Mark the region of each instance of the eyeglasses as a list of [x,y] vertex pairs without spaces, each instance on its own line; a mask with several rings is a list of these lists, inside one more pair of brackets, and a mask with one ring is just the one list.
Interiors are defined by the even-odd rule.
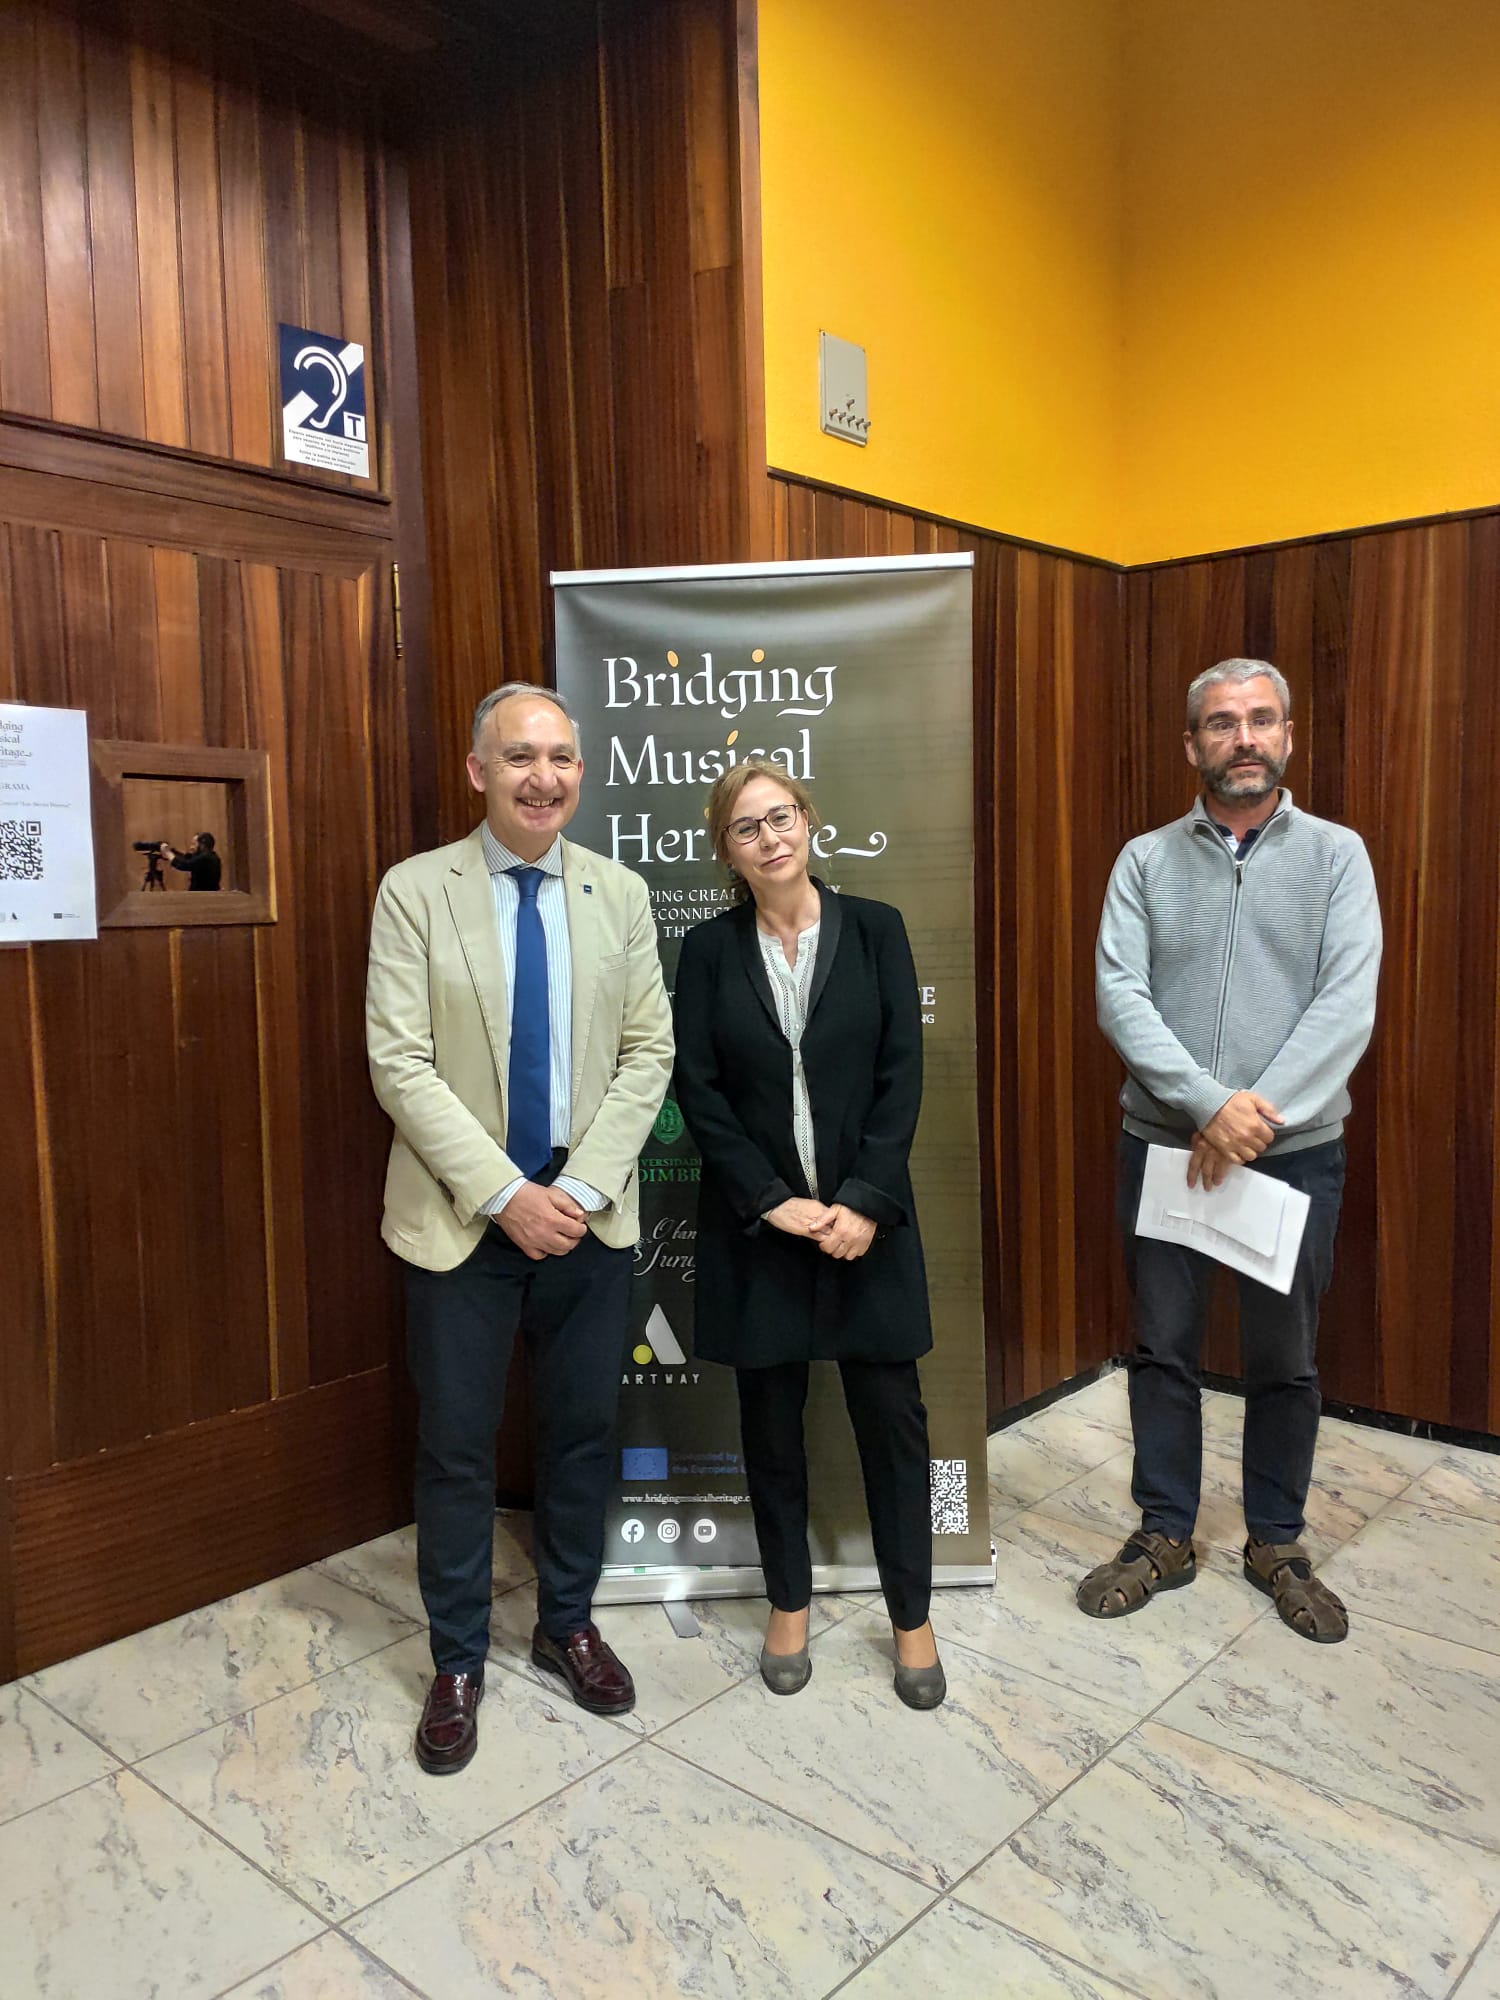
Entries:
[[[1212,737],[1225,739],[1237,734],[1241,724],[1241,719],[1222,714],[1217,714],[1204,719],[1198,726],[1202,732]],[[1281,715],[1267,711],[1259,711],[1246,719],[1253,735],[1267,735],[1282,727],[1286,719]]]
[[765,814],[758,817],[744,816],[731,821],[726,830],[729,840],[739,845],[749,844],[758,838],[761,826],[766,825],[776,834],[788,833],[796,823],[803,808],[791,803],[782,803],[773,807]]

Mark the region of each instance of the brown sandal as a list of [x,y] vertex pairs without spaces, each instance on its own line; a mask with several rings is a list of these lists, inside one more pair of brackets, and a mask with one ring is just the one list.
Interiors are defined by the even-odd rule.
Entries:
[[1086,1615],[1099,1618],[1121,1617],[1141,1608],[1159,1590],[1172,1589],[1191,1583],[1196,1575],[1196,1558],[1191,1538],[1176,1544],[1160,1534],[1142,1529],[1130,1536],[1116,1557],[1090,1571],[1077,1588],[1076,1601]]
[[1316,1643],[1329,1644],[1341,1642],[1348,1633],[1348,1614],[1343,1602],[1314,1574],[1306,1549],[1298,1542],[1274,1544],[1256,1542],[1248,1539],[1243,1554],[1244,1574],[1255,1587],[1273,1598],[1280,1617],[1295,1634]]

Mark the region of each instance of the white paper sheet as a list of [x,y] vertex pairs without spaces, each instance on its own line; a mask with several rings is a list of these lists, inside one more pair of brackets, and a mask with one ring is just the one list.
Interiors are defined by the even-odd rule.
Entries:
[[85,711],[0,703],[0,945],[49,939],[91,939],[97,936],[97,920],[87,719]]
[[1188,1151],[1153,1145],[1149,1146],[1136,1227],[1137,1234],[1194,1248],[1282,1293],[1289,1293],[1310,1204],[1308,1196],[1272,1176],[1241,1167],[1231,1168],[1220,1188],[1187,1187]]

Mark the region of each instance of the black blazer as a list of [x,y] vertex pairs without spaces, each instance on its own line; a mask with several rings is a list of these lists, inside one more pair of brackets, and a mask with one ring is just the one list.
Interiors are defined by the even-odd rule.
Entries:
[[791,1129],[792,1053],[781,1030],[757,935],[754,907],[749,902],[689,931],[681,950],[675,996],[677,1102],[703,1158],[696,1261],[696,1356],[753,1368],[820,1357],[900,1361],[924,1354],[932,1344],[923,1256],[908,1169],[922,1089],[921,1023],[914,965],[901,915],[889,905],[830,892],[820,882],[821,925],[802,1051],[812,1109],[819,1197],[854,1208],[877,1223],[877,1238],[863,1258],[841,1261],[760,1221],[766,1210],[795,1195],[808,1196]]

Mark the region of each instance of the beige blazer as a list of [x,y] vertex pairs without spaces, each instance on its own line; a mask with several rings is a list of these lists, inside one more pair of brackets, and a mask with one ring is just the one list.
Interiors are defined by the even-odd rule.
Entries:
[[[440,1272],[465,1260],[490,1224],[477,1210],[520,1172],[504,1152],[509,1027],[506,987],[490,880],[477,827],[465,840],[403,861],[385,875],[374,910],[367,989],[367,1047],[376,1096],[396,1127],[386,1179],[382,1236],[390,1248],[409,1262]],[[565,840],[563,874],[572,961],[572,1124],[567,1172],[602,1192],[610,1205],[587,1219],[594,1232],[611,1247],[631,1247],[638,1237],[637,1159],[665,1095],[673,1060],[672,1029],[646,884],[629,870]]]

